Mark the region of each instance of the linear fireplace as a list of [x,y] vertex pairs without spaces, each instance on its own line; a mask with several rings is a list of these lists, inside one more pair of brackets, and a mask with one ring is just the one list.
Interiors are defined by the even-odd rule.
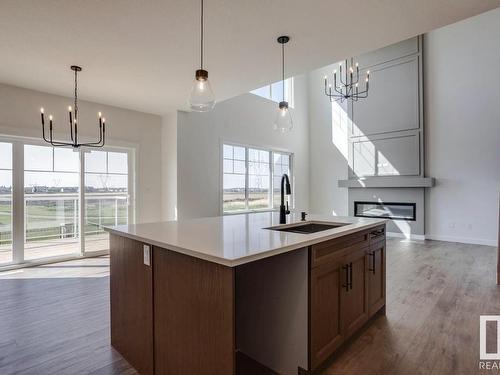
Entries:
[[363,201],[354,201],[354,215],[359,217],[380,218],[384,218],[396,220],[416,221],[416,203],[396,202],[385,202]]

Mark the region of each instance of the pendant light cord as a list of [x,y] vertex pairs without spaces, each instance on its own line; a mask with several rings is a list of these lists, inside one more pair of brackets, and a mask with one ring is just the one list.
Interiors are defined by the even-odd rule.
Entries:
[[284,43],[282,43],[282,93],[283,101],[285,101],[285,67],[284,50]]
[[200,47],[201,65],[201,69],[203,69],[203,51],[204,31],[204,0],[201,0],[201,14],[200,25],[201,35],[200,42],[201,40]]

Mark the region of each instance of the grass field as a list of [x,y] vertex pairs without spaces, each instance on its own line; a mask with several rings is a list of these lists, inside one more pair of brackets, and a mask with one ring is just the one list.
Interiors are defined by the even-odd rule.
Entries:
[[[225,191],[223,195],[223,208],[224,212],[238,211],[246,209],[245,202],[245,196],[243,192],[229,192]],[[248,208],[254,210],[270,208],[269,198],[269,194],[266,192],[250,192],[248,199]],[[278,202],[280,197],[279,193],[274,195],[274,201]]]
[[[57,238],[61,238],[61,227],[64,227],[65,233],[65,237],[72,237],[75,232],[78,233],[78,228],[75,224],[75,217],[78,223],[78,206],[75,213],[75,207],[74,200],[56,201],[45,200],[43,201],[27,201],[25,214],[26,236],[27,242]],[[127,223],[128,217],[128,208],[125,200],[118,201],[117,213],[115,210],[115,199],[101,199],[100,208],[98,199],[87,200],[86,214],[85,233],[89,233],[102,232],[102,226],[115,225],[115,213],[117,214],[117,224],[123,224]],[[10,203],[4,201],[0,203],[0,245],[6,244],[11,242],[12,222],[12,211]]]

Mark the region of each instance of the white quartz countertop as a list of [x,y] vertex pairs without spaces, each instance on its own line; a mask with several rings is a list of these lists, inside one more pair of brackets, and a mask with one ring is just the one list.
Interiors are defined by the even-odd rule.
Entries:
[[[195,257],[232,267],[308,246],[385,223],[388,220],[352,217],[308,215],[307,221],[331,223],[349,223],[347,225],[310,234],[302,234],[265,229],[279,225],[279,213],[273,212],[266,212],[194,219],[178,221],[160,222],[117,226],[104,228],[108,232]],[[287,226],[304,222],[300,221],[300,214],[293,213],[287,216]]]

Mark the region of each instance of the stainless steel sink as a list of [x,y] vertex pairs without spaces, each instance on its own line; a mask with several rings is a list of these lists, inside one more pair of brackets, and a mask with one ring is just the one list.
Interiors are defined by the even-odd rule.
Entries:
[[309,234],[331,229],[337,228],[342,226],[349,225],[346,223],[335,223],[313,222],[309,222],[307,223],[294,225],[283,227],[270,227],[265,229],[268,229],[278,231],[297,233],[304,234]]

